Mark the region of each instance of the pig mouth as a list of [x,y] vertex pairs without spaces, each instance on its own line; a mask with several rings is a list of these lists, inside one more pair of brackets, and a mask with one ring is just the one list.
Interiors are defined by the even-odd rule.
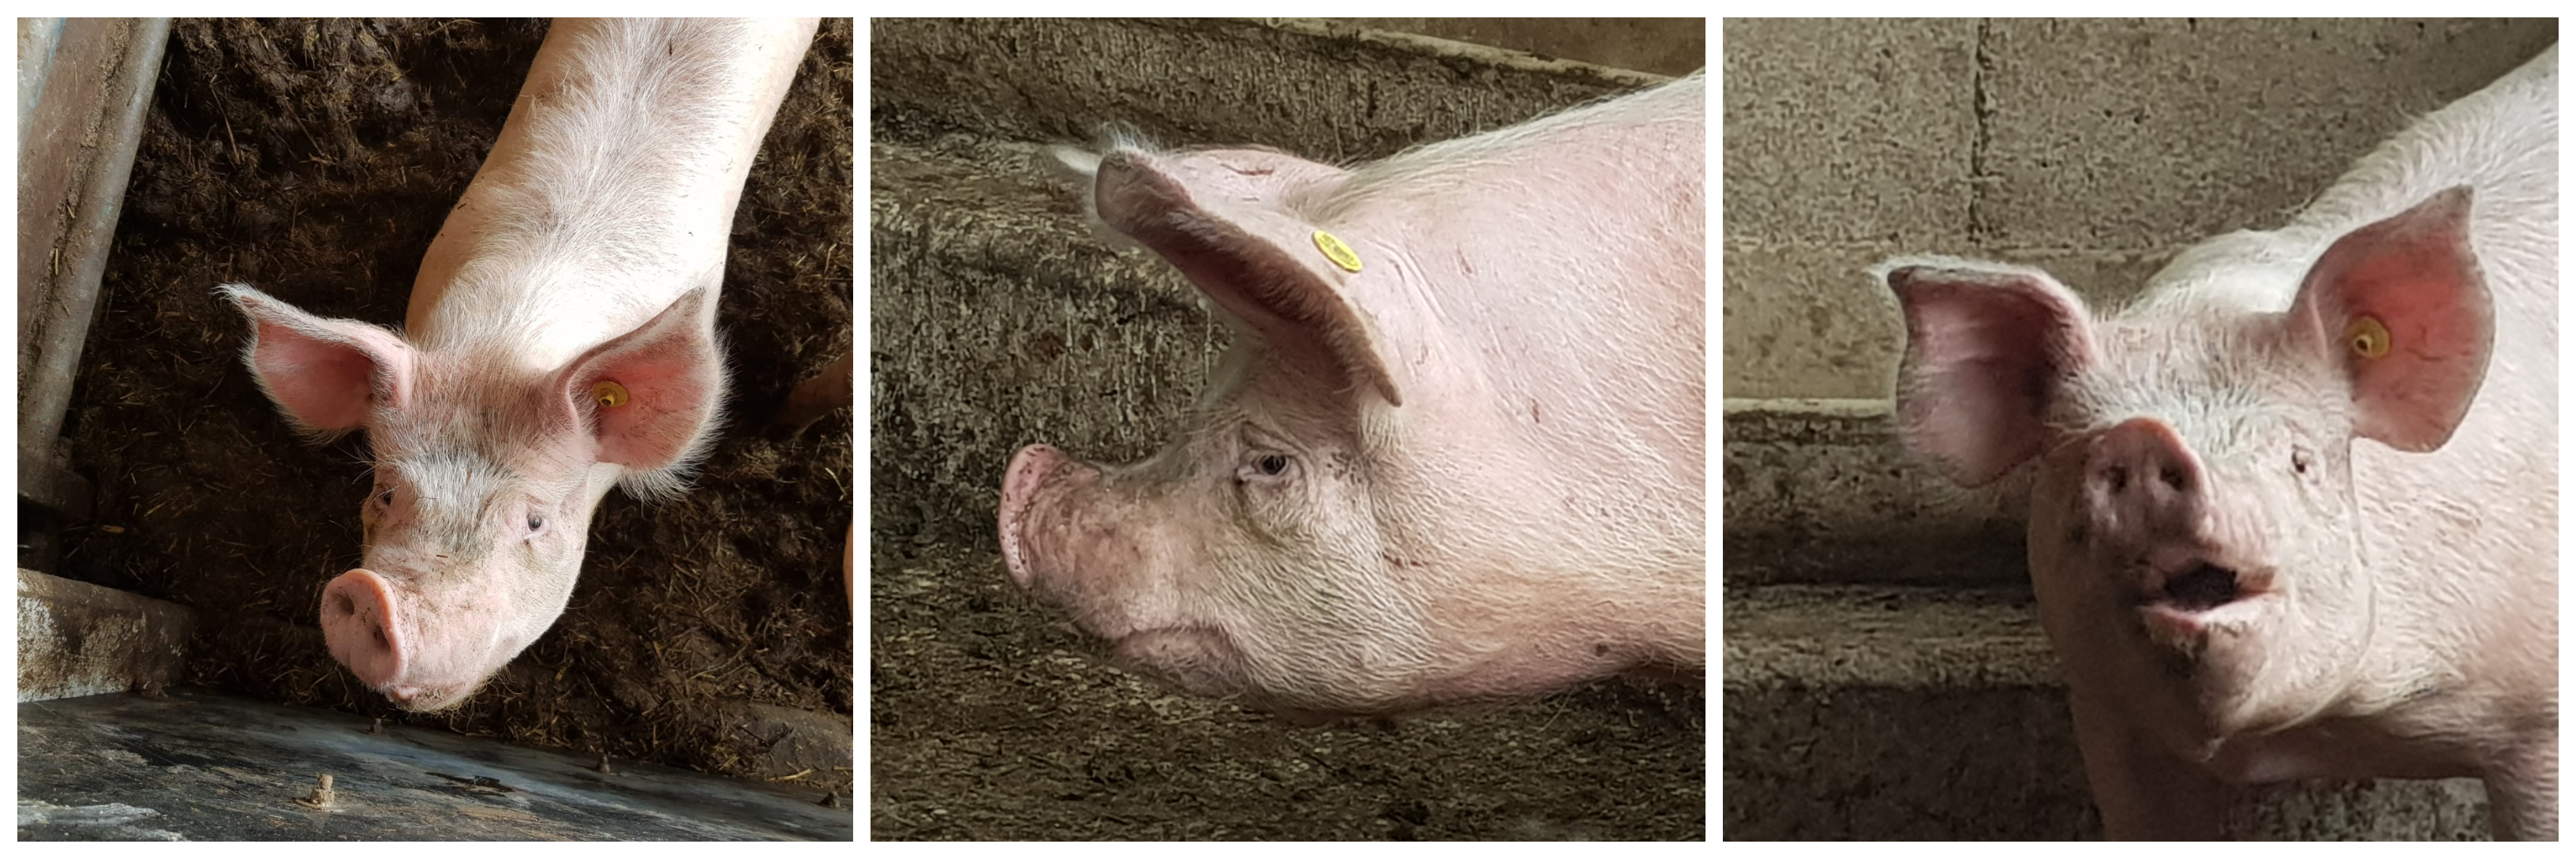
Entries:
[[2143,596],[2138,604],[2152,636],[2176,644],[2190,643],[2214,628],[2225,627],[2233,628],[2255,622],[2264,612],[2260,605],[2271,593],[2269,568],[2246,569],[2197,559],[2170,571]]
[[2240,576],[2234,569],[2203,561],[2167,578],[2161,591],[2153,601],[2182,611],[2196,613],[2233,603],[2245,595]]

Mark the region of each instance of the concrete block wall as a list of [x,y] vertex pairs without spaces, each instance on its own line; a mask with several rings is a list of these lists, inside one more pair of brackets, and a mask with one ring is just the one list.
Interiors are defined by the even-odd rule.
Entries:
[[2499,21],[2202,21],[1748,20],[1723,21],[1724,397],[1884,398],[1891,392],[1900,331],[1893,306],[1866,277],[1866,266],[1898,253],[1941,253],[2040,264],[2096,303],[2128,295],[2175,251],[2203,237],[2231,230],[2274,228],[2360,156],[2413,118],[2477,89],[2556,42],[2555,19]]
[[[1896,447],[1888,412],[1902,332],[1894,302],[1865,273],[1892,254],[1937,253],[2041,265],[2098,306],[2123,300],[2180,248],[2221,231],[2274,228],[2363,154],[2415,117],[2477,89],[2555,42],[2555,21],[1745,21],[1723,21],[1724,600],[1725,827],[1729,837],[2099,837],[2053,663],[2032,619],[2019,535],[2023,487],[1957,491]],[[2475,838],[2485,833],[2482,793],[2473,781],[2294,784],[2238,792],[2232,826],[2257,838]]]

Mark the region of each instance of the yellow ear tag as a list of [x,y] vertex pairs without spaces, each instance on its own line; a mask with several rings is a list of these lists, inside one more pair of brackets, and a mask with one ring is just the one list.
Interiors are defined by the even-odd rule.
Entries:
[[2356,318],[2348,325],[2347,340],[2353,352],[2362,357],[2375,359],[2386,355],[2392,346],[2392,333],[2375,317],[2364,315]]
[[613,381],[603,380],[593,385],[590,396],[602,407],[613,408],[626,404],[630,397],[629,392],[621,385]]
[[1332,234],[1318,229],[1313,234],[1313,241],[1321,252],[1338,267],[1348,272],[1356,273],[1362,270],[1362,263],[1355,251]]

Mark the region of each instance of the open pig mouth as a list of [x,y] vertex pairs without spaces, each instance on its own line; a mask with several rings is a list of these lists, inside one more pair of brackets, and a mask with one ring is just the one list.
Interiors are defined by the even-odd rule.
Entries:
[[2176,575],[2168,577],[2162,590],[2151,602],[2160,603],[2185,612],[2199,612],[2236,602],[2244,593],[2236,570],[2203,562],[2195,564]]
[[2249,570],[2203,561],[2194,561],[2165,576],[2160,585],[2140,598],[2139,607],[2151,636],[2177,646],[2199,641],[2199,637],[2217,628],[2236,628],[2255,621],[2265,613],[2260,604],[2269,593],[2270,569]]

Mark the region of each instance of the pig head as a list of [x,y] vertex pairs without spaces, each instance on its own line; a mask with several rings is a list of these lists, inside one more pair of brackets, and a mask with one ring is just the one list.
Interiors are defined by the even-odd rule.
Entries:
[[2037,270],[1943,259],[1894,260],[1878,272],[1902,304],[1908,339],[1900,375],[1898,416],[1904,441],[1962,485],[1987,484],[2027,461],[2036,463],[2026,551],[2043,626],[2064,667],[2088,773],[2111,836],[2215,836],[2224,814],[2215,783],[2312,778],[2491,776],[2511,748],[2528,745],[2531,713],[2511,703],[2534,678],[2502,679],[2516,576],[2529,576],[2534,538],[2479,527],[2517,531],[2472,473],[2513,453],[2495,442],[2520,428],[2490,405],[2471,448],[2436,457],[2468,421],[2496,354],[2498,311],[2472,242],[2472,191],[2463,185],[2333,238],[2320,254],[2240,252],[2268,236],[2244,233],[2209,244],[2234,262],[2196,268],[2191,252],[2172,269],[2201,274],[2150,292],[2121,313],[2098,317],[2067,289]]
[[363,564],[328,583],[321,598],[321,620],[329,650],[363,682],[409,710],[434,711],[458,704],[550,626],[568,602],[583,557],[588,523],[603,494],[621,481],[636,494],[667,492],[707,441],[724,382],[712,330],[711,289],[693,289],[639,327],[590,347],[562,366],[531,366],[507,348],[425,349],[384,328],[352,320],[319,318],[244,285],[221,288],[254,325],[245,359],[261,387],[291,422],[318,440],[364,427],[373,450],[374,485],[363,507]]
[[1091,177],[1092,209],[1111,232],[1157,253],[1196,285],[1235,336],[1180,441],[1143,462],[1110,467],[1078,461],[1044,444],[1023,448],[1008,464],[999,509],[1000,546],[1010,576],[1110,643],[1120,657],[1197,692],[1296,717],[1397,712],[1462,701],[1533,695],[1616,672],[1698,669],[1703,661],[1701,92],[1695,78],[1513,138],[1463,140],[1349,170],[1266,150],[1161,151],[1124,143],[1101,155],[1059,154]]

